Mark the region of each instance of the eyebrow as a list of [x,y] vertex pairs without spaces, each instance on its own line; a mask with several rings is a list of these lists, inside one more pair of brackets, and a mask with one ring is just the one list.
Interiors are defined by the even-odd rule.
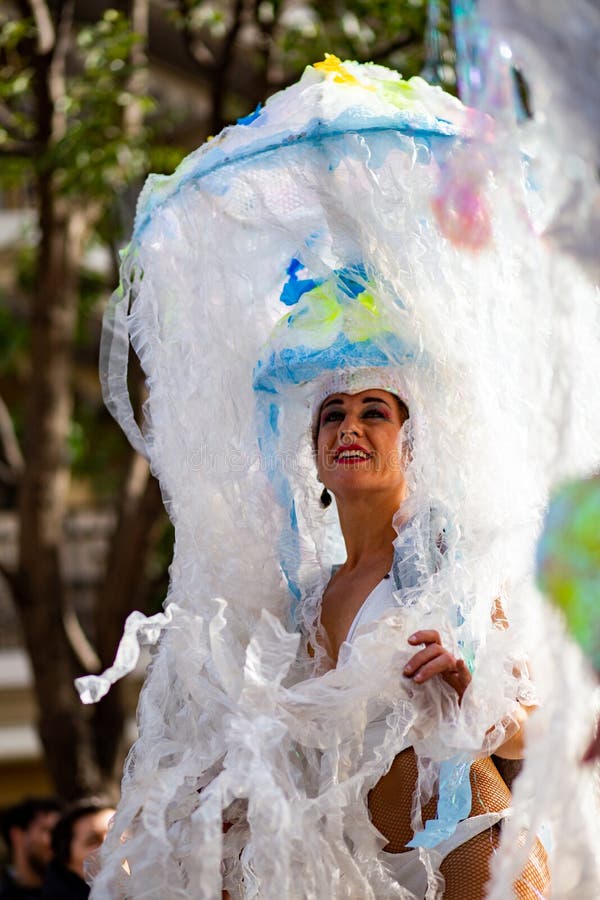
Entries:
[[[384,399],[377,397],[372,396],[370,397],[363,398],[362,403],[365,404],[373,402],[380,403],[390,408],[389,404]],[[343,404],[344,401],[340,398],[331,398],[333,399],[326,400],[321,408],[321,411],[332,405]]]

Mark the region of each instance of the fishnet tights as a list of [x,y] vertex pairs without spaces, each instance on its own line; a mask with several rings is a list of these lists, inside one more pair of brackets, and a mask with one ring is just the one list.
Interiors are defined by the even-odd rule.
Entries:
[[[485,898],[491,858],[499,843],[500,837],[500,827],[496,825],[475,836],[448,855],[441,864],[440,870],[445,879],[444,900],[481,900]],[[513,886],[513,896],[519,900],[539,900],[548,896],[549,882],[549,874],[545,852],[540,842],[536,839],[519,879]]]
[[[397,756],[389,771],[370,792],[368,804],[373,824],[388,840],[386,852],[402,852],[413,835],[410,822],[412,799],[417,777],[417,761],[412,747]],[[443,861],[440,870],[446,881],[444,900],[482,900],[485,896],[485,885],[489,878],[490,859],[499,843],[500,828],[496,825],[469,840],[450,853]],[[491,759],[475,760],[471,770],[472,805],[470,816],[506,809],[511,804],[511,795]],[[528,861],[519,880],[514,886],[514,896],[520,900],[536,900],[547,895],[549,880],[546,857],[542,846],[537,840],[530,852]],[[436,816],[437,802],[434,797],[423,809],[423,819],[426,821]]]

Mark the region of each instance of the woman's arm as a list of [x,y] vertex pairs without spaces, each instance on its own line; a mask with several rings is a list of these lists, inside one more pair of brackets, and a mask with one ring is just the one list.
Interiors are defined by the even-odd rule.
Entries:
[[456,691],[460,705],[465,691],[472,679],[470,672],[464,660],[455,656],[443,647],[439,633],[434,630],[421,630],[416,632],[407,639],[411,645],[425,644],[425,648],[416,653],[404,667],[403,674],[417,683],[423,683],[438,675]]
[[[494,755],[507,760],[518,760],[523,759],[525,752],[525,725],[530,714],[536,707],[532,705],[528,706],[519,703],[516,715],[506,721],[507,728],[512,721],[517,727],[508,739],[494,751]],[[500,598],[496,597],[492,611],[492,621],[495,627],[504,631],[509,628],[509,623]],[[519,672],[513,672],[517,677]]]
[[[418,683],[423,683],[438,675],[456,691],[460,705],[465,691],[471,682],[472,677],[464,660],[456,657],[442,645],[439,633],[434,630],[422,630],[413,634],[408,640],[411,645],[425,644],[425,648],[414,655],[406,665],[403,671],[404,675]],[[516,725],[515,729],[508,739],[494,751],[495,755],[505,759],[517,760],[523,758],[525,747],[525,724],[529,715],[536,707],[519,704],[515,715],[505,722],[508,728],[510,722]]]
[[516,730],[506,741],[493,751],[494,755],[507,760],[518,760],[523,759],[525,752],[525,725],[529,715],[536,707],[519,704],[515,715],[510,717],[506,724],[512,723],[516,723]]

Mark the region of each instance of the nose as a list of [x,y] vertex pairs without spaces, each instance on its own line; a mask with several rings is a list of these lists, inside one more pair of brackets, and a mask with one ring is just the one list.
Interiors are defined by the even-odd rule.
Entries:
[[358,419],[349,414],[341,421],[338,432],[340,444],[351,444],[354,438],[359,436],[360,432],[360,423]]

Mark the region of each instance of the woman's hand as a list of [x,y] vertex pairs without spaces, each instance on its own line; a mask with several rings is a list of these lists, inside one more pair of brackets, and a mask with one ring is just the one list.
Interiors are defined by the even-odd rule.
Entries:
[[456,657],[443,647],[439,633],[434,630],[422,630],[416,632],[407,639],[411,645],[425,644],[425,648],[416,653],[404,667],[403,674],[417,683],[423,683],[438,675],[456,691],[460,703],[466,689],[471,681],[471,675],[465,662],[461,659]]

